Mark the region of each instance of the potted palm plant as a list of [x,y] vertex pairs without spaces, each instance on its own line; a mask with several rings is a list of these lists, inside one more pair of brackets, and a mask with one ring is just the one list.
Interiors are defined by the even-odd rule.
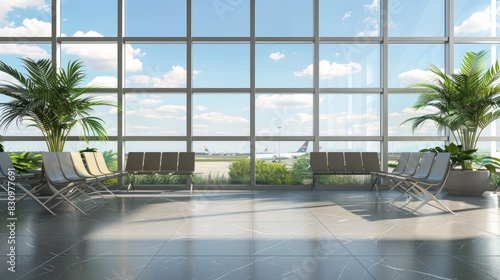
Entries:
[[[460,69],[455,73],[447,74],[434,65],[430,65],[428,69],[433,74],[433,79],[427,83],[417,83],[410,87],[427,90],[421,94],[413,107],[418,110],[425,108],[433,108],[435,112],[407,119],[403,123],[411,122],[413,131],[418,130],[426,121],[431,121],[436,124],[439,132],[448,129],[452,137],[462,151],[477,151],[477,142],[483,130],[494,121],[500,118],[500,85],[498,81],[500,77],[500,67],[498,61],[487,67],[488,52],[483,50],[479,52],[467,52],[463,57]],[[485,188],[489,186],[489,171],[485,171],[486,175],[481,175],[477,172],[473,172],[474,166],[475,154],[471,153],[469,158],[465,158],[461,164],[460,172],[450,176],[446,185],[449,194],[466,195],[473,195],[482,194]],[[453,187],[457,187],[465,192],[449,190]],[[482,181],[472,176],[478,176],[487,177]],[[461,182],[467,185],[460,186]],[[478,185],[473,186],[474,182]]]
[[94,107],[103,105],[112,106],[116,105],[90,97],[83,94],[97,91],[98,88],[80,87],[86,76],[83,67],[83,63],[79,61],[73,61],[68,63],[65,69],[57,69],[48,58],[35,61],[29,58],[22,58],[24,69],[27,74],[22,73],[0,61],[0,70],[13,78],[16,82],[0,82],[0,93],[10,98],[8,102],[0,103],[0,126],[5,129],[14,123],[34,127],[40,130],[44,137],[49,151],[55,152],[63,150],[69,134],[75,127],[80,127],[83,132],[82,139],[88,143],[90,136],[94,136],[99,140],[107,140],[107,134],[101,118],[94,116]]

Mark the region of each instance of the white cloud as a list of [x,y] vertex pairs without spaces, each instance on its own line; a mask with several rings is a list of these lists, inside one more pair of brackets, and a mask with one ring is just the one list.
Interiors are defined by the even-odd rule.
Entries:
[[[171,70],[160,77],[154,77],[145,75],[141,75],[131,76],[129,79],[134,83],[138,85],[158,87],[171,88],[181,87],[185,86],[186,80],[186,70],[181,66],[172,66]],[[195,75],[201,71],[194,71]]]
[[293,125],[302,124],[309,124],[313,121],[313,117],[311,114],[303,113],[297,113],[296,115],[291,118],[288,118],[283,121],[283,127],[296,127]]
[[195,106],[194,108],[199,111],[204,111],[208,110],[208,107],[201,105],[197,105],[199,106]]
[[44,11],[44,12],[48,13],[47,17],[50,17],[50,6],[44,2],[47,2],[44,0],[6,0],[1,2],[0,9],[0,25],[6,24],[6,18],[7,14],[15,9],[21,9],[34,8],[40,11]]
[[159,99],[148,98],[146,99],[141,100],[137,103],[140,105],[150,106],[151,105],[156,105],[162,103],[163,103],[163,101]]
[[312,108],[312,100],[311,96],[298,94],[299,95],[292,95],[278,94],[276,95],[259,95],[256,101],[256,107],[260,109],[267,110],[284,110],[300,108]]
[[[321,80],[332,79],[336,77],[340,77],[349,75],[357,73],[361,71],[363,67],[359,63],[353,62],[349,62],[345,64],[339,64],[335,62],[330,62],[326,60],[322,60],[319,64],[319,77]],[[313,66],[312,64],[303,69],[304,70],[294,72],[295,76],[313,76]]]
[[347,122],[353,122],[361,120],[363,121],[374,120],[378,120],[378,119],[377,115],[371,114],[365,113],[367,114],[356,114],[344,112],[339,112],[341,113],[327,114],[320,114],[320,120],[327,120],[332,121],[338,124],[344,124]]
[[117,79],[116,77],[108,76],[98,76],[94,78],[85,86],[92,87],[107,87],[116,88],[118,83],[117,84]]
[[435,76],[431,71],[427,70],[415,69],[413,69],[408,71],[398,74],[398,78],[403,85],[411,85],[417,83],[428,83],[432,82],[435,78]]
[[430,106],[429,106],[418,109],[418,110],[414,108],[404,108],[402,112],[407,115],[417,115],[432,114],[436,113],[439,111],[435,108]]
[[371,12],[374,11],[379,11],[380,7],[380,3],[379,2],[381,1],[377,0],[373,0],[370,4],[367,4],[363,5],[365,9],[366,10]]
[[206,113],[193,116],[193,119],[198,120],[204,121],[212,123],[220,123],[224,124],[233,123],[248,123],[249,121],[248,119],[241,117],[225,115],[218,112],[208,112],[210,113]]
[[[18,44],[0,44],[0,54],[13,55],[24,57],[29,57],[35,60],[46,58],[44,59],[50,58],[50,54],[47,51],[36,45]],[[15,68],[14,65],[10,65]]]
[[[85,66],[94,71],[111,71],[116,70],[117,61],[116,46],[112,44],[62,44],[62,52],[76,56],[84,62]],[[130,45],[126,45],[125,51],[126,71],[130,72],[134,72],[142,70],[142,62],[137,57],[144,55],[139,49],[135,49]],[[102,35],[94,31],[90,31],[86,33],[77,32],[74,34],[81,34],[77,36],[83,36],[102,37]]]
[[165,105],[153,109],[149,108],[140,108],[132,110],[127,110],[127,116],[140,116],[141,118],[154,119],[174,119],[172,118],[182,119],[184,114],[186,110],[186,106],[176,105]]
[[285,58],[285,54],[278,52],[273,52],[275,53],[271,53],[269,56],[270,59],[276,61],[281,60]]
[[365,29],[359,32],[354,36],[358,37],[369,36],[373,37],[374,36],[378,36],[379,32],[379,20],[373,17],[368,17],[363,20],[364,26]]
[[38,20],[39,19],[31,19],[25,18],[22,23],[22,26],[16,26],[12,23],[5,27],[0,27],[0,33],[2,36],[17,37],[23,37],[50,36],[51,32],[51,23]]
[[350,12],[346,12],[342,18],[342,21],[344,21],[349,18],[351,17],[352,11],[348,11]]
[[78,31],[74,33],[72,37],[104,37],[103,35],[95,31],[92,31],[92,30],[85,33],[82,31]]
[[[464,20],[459,26],[454,26],[454,30],[455,34],[473,34],[482,32],[497,28],[496,23],[492,22],[491,11],[491,7],[489,6],[482,11],[472,13],[468,19]],[[500,7],[498,7],[496,13],[498,16],[500,13]]]

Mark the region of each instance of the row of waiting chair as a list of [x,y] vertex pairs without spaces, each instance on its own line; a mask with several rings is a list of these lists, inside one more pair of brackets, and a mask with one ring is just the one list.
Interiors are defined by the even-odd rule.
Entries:
[[[314,189],[319,180],[319,175],[371,175],[371,172],[376,172],[381,170],[378,155],[376,152],[310,152],[310,166],[313,176],[312,189]],[[371,186],[377,187],[375,183]]]
[[189,176],[190,191],[192,194],[193,188],[193,176],[195,169],[195,152],[129,152],[126,159],[125,171],[127,171],[129,176],[129,185],[127,191],[134,187],[134,177],[137,175],[157,174],[172,175],[184,175]]
[[428,152],[424,153],[416,152],[402,152],[397,165],[392,172],[384,172],[378,171],[372,172],[375,184],[383,179],[388,181],[390,188],[381,198],[385,197],[393,190],[398,190],[402,193],[391,202],[392,204],[405,195],[412,197],[402,206],[405,207],[412,201],[416,199],[422,201],[412,211],[416,211],[427,204],[447,212],[454,213],[450,209],[439,200],[438,196],[443,189],[449,174],[451,153],[434,153]]
[[[42,152],[42,162],[43,160],[42,174],[37,178],[32,174],[18,174],[14,168],[9,153],[3,152],[0,155],[0,178],[2,186],[8,190],[10,185],[14,185],[25,193],[15,201],[18,202],[29,196],[52,215],[56,215],[51,209],[65,201],[82,213],[87,214],[71,200],[83,195],[94,203],[97,203],[89,195],[96,194],[104,198],[100,192],[102,190],[114,195],[102,182],[102,181],[120,176],[124,176],[128,172],[111,172],[107,167],[101,153],[86,152],[82,155],[78,152]],[[40,197],[34,195],[43,188],[48,188],[54,193],[42,202]],[[53,201],[59,199],[56,203]]]

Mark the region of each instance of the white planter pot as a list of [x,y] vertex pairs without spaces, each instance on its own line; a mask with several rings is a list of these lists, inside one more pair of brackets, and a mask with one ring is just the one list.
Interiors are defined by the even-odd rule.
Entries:
[[449,195],[464,196],[480,196],[489,188],[490,184],[490,172],[487,170],[481,170],[477,171],[469,170],[451,170],[448,178],[445,184],[445,188]]

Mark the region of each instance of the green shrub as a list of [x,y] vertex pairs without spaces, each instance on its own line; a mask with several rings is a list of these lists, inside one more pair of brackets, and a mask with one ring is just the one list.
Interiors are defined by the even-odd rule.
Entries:
[[[294,180],[290,172],[284,163],[277,163],[267,162],[263,160],[256,160],[256,184],[292,184]],[[230,183],[235,184],[248,184],[250,181],[250,159],[239,159],[229,164],[229,179]]]
[[242,158],[244,159],[238,159],[230,163],[228,169],[229,182],[232,184],[249,184],[250,182],[250,159],[246,159]]

